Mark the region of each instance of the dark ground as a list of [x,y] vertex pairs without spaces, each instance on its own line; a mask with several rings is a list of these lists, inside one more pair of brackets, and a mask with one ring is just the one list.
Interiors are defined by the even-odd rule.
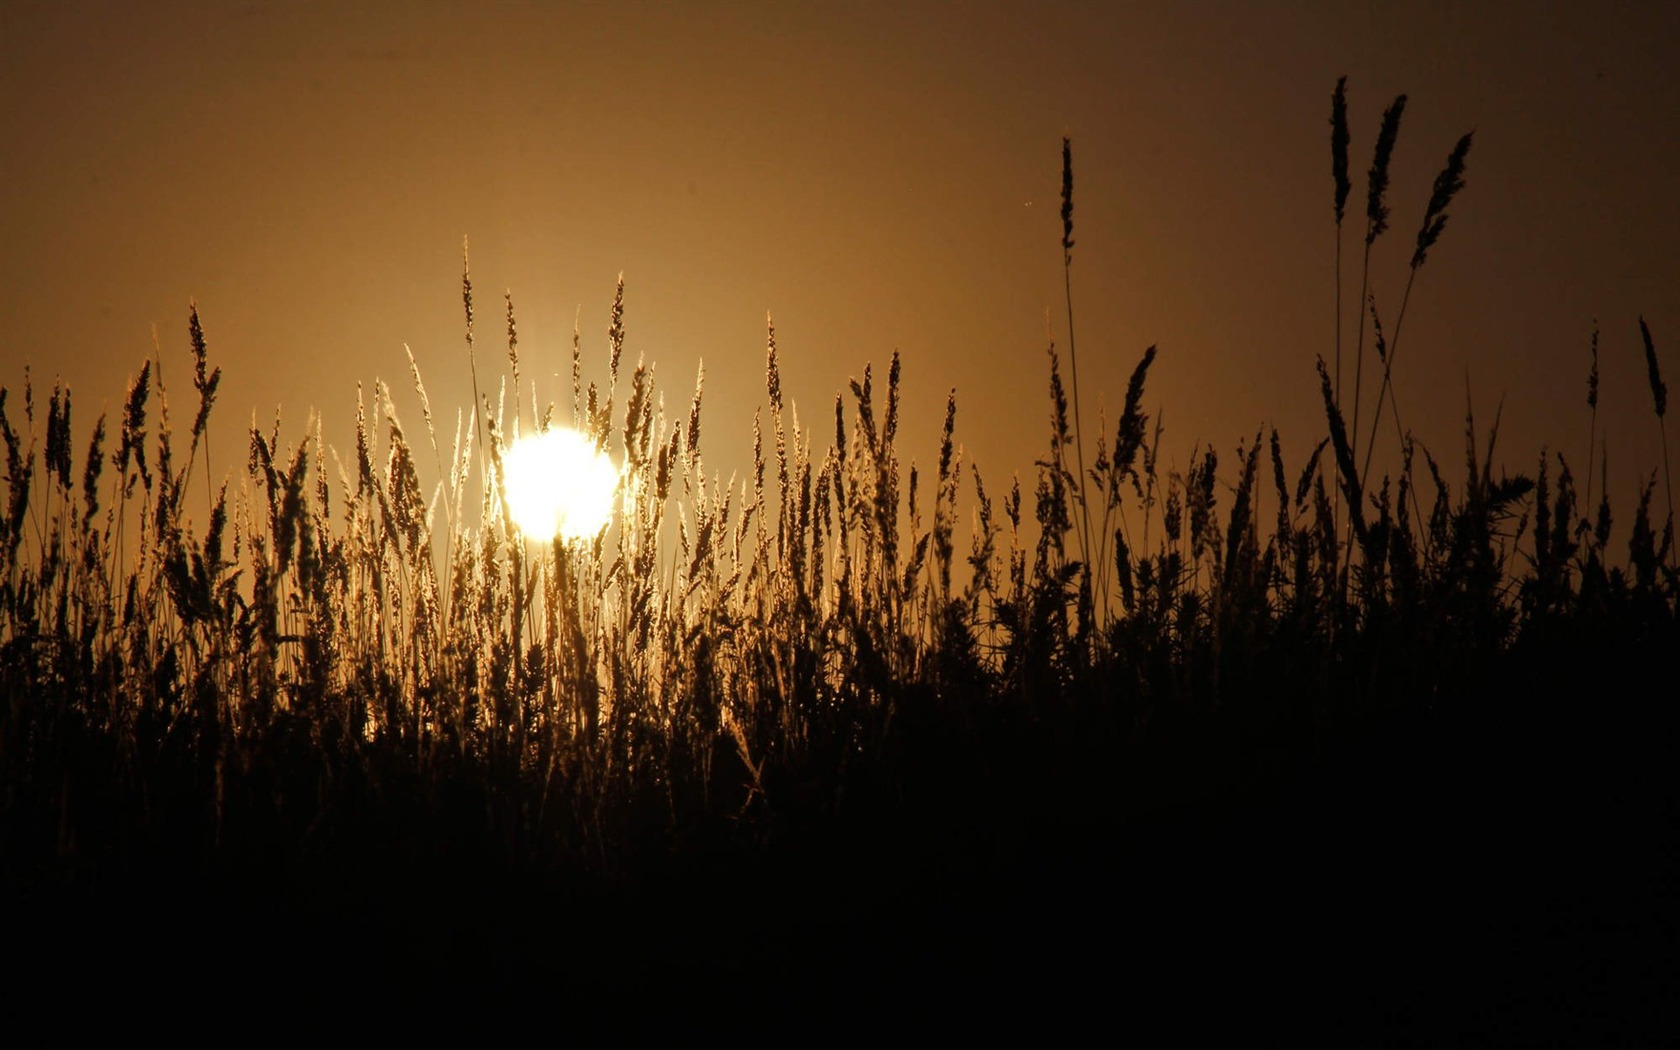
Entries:
[[3,1004],[7,1028],[252,1034],[284,1028],[434,1034],[460,1024],[482,1032],[730,1032],[752,1039],[981,1035],[1189,1041],[1209,1032],[1244,1045],[1680,1045],[1680,717],[1642,680],[1552,704],[1517,695],[1466,714],[1386,720],[1340,738],[1328,758],[1245,765],[1240,741],[1157,749],[1147,762],[1044,764],[1037,786],[1002,788],[926,783],[819,828],[791,828],[760,855],[696,850],[630,879],[560,883],[476,870],[469,855],[429,870],[383,870],[375,855],[296,878],[233,879],[156,867],[76,882],[27,882],[8,891]]

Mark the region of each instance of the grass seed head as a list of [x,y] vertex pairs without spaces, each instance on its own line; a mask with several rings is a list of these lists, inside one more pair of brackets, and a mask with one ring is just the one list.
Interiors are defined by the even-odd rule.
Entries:
[[1062,141],[1062,166],[1061,215],[1063,227],[1062,245],[1064,252],[1064,265],[1071,265],[1071,251],[1074,245],[1072,216],[1073,210],[1073,176],[1071,156],[1071,142],[1069,137],[1064,135]]
[[1599,330],[1596,319],[1594,319],[1590,350],[1591,356],[1591,365],[1589,374],[1587,404],[1591,408],[1596,409],[1598,400],[1599,382],[1598,352]]
[[1659,420],[1665,416],[1667,393],[1666,386],[1662,379],[1651,333],[1645,320],[1641,315],[1639,322],[1647,366],[1649,383],[1653,398],[1655,410]]
[[1368,174],[1367,229],[1366,242],[1369,246],[1386,229],[1389,212],[1385,199],[1389,178],[1389,168],[1401,118],[1408,98],[1404,93],[1397,97],[1384,113],[1374,152],[1373,162]]
[[1473,133],[1467,133],[1460,138],[1436,180],[1418,236],[1410,267],[1415,270],[1422,265],[1429,249],[1433,247],[1445,226],[1448,216],[1447,210],[1453,198],[1464,186],[1465,161],[1472,141]]
[[1332,173],[1335,187],[1334,208],[1337,226],[1343,222],[1346,201],[1351,189],[1351,184],[1348,173],[1348,153],[1350,138],[1346,105],[1346,86],[1347,76],[1339,77],[1333,94],[1331,119]]

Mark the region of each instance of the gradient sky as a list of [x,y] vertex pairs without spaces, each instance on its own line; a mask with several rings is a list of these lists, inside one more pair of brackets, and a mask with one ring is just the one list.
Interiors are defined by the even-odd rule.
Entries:
[[1475,129],[1465,186],[1411,296],[1395,380],[1406,421],[1459,479],[1467,382],[1484,430],[1504,397],[1498,461],[1531,473],[1542,445],[1585,459],[1590,331],[1598,318],[1611,493],[1621,501],[1662,461],[1636,318],[1649,322],[1669,384],[1680,374],[1680,3],[1633,3],[125,3],[0,1],[0,382],[17,390],[30,364],[40,399],[57,375],[75,389],[78,448],[103,402],[114,412],[157,327],[180,418],[190,406],[187,302],[196,297],[222,383],[218,469],[238,467],[252,410],[296,441],[312,407],[325,414],[328,440],[345,448],[359,381],[388,380],[411,428],[419,425],[402,345],[412,346],[440,414],[471,404],[460,297],[462,237],[470,237],[483,371],[501,364],[500,294],[512,289],[524,366],[544,397],[565,400],[573,316],[580,317],[587,379],[604,376],[609,303],[618,272],[625,273],[627,354],[645,356],[673,413],[685,410],[700,360],[707,367],[704,446],[714,467],[746,465],[753,407],[763,402],[764,316],[774,314],[785,388],[826,447],[835,395],[870,362],[883,375],[894,348],[904,355],[903,457],[932,464],[947,390],[958,391],[958,437],[997,493],[1046,448],[1046,316],[1066,351],[1059,207],[1061,135],[1072,136],[1075,176],[1073,295],[1086,429],[1123,399],[1126,376],[1149,343],[1161,347],[1145,402],[1165,423],[1163,465],[1184,467],[1194,444],[1214,443],[1230,475],[1237,441],[1277,425],[1292,472],[1325,431],[1313,359],[1334,354],[1334,236],[1328,119],[1335,78],[1348,75],[1354,185],[1345,240],[1345,303],[1355,308],[1366,172],[1382,108],[1407,93],[1389,194],[1392,230],[1375,245],[1373,291],[1390,322],[1433,179],[1460,134]]

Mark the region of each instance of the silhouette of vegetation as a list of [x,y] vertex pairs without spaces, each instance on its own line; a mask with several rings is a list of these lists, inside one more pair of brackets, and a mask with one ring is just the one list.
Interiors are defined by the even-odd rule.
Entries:
[[[700,379],[684,417],[667,417],[647,362],[625,358],[623,277],[612,309],[606,382],[584,386],[577,338],[569,407],[521,400],[512,300],[506,318],[514,403],[488,391],[441,434],[411,357],[425,439],[405,428],[388,387],[357,393],[355,455],[341,470],[313,422],[294,440],[253,426],[240,477],[212,474],[207,425],[219,380],[195,303],[187,317],[197,399],[183,457],[157,361],[142,362],[108,442],[105,418],[78,444],[68,389],[51,390],[39,445],[35,389],[24,379],[21,415],[0,389],[7,495],[0,533],[0,849],[17,898],[141,886],[118,910],[141,914],[182,886],[210,884],[263,901],[391,902],[377,935],[403,947],[492,925],[508,960],[535,955],[521,924],[544,911],[593,973],[655,948],[629,917],[638,910],[692,933],[709,907],[697,894],[764,905],[765,917],[719,920],[747,942],[808,909],[821,900],[915,885],[992,887],[1054,862],[1076,871],[1097,849],[1132,842],[1131,865],[1158,863],[1159,828],[1293,790],[1330,766],[1384,796],[1469,789],[1413,756],[1472,749],[1457,771],[1497,768],[1488,749],[1535,726],[1639,726],[1658,699],[1628,684],[1673,664],[1680,585],[1671,518],[1654,519],[1654,473],[1621,526],[1606,483],[1589,507],[1564,456],[1542,450],[1530,475],[1496,471],[1497,415],[1485,426],[1467,403],[1459,464],[1402,430],[1398,473],[1373,477],[1367,464],[1396,346],[1373,331],[1384,374],[1362,466],[1331,369],[1317,362],[1327,428],[1305,462],[1287,463],[1275,429],[1229,450],[1195,449],[1184,473],[1161,471],[1161,429],[1146,407],[1153,345],[1139,356],[1118,422],[1086,466],[1056,347],[1048,347],[1048,435],[1033,476],[998,485],[962,457],[954,392],[930,475],[898,443],[901,362],[894,354],[882,385],[870,365],[834,403],[832,433],[803,427],[782,394],[775,327],[766,326],[766,399],[751,423],[751,477],[720,478],[702,454]],[[624,465],[615,522],[587,541],[533,541],[510,527],[499,477],[508,443],[566,420]],[[1467,134],[1435,185],[1411,267],[1434,247],[1462,177]],[[1371,181],[1366,254],[1389,217],[1383,194],[1404,96],[1386,114]],[[1347,192],[1344,81],[1333,114],[1338,229]],[[1071,155],[1064,140],[1064,265],[1071,247]],[[474,390],[479,391],[469,273],[462,272]],[[1652,334],[1641,324],[1660,423],[1664,408]],[[1598,335],[1588,405],[1596,412]]]

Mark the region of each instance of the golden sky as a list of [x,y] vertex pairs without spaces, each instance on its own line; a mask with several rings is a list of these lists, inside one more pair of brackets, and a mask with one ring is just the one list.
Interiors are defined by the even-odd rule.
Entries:
[[1086,430],[1106,403],[1110,422],[1145,346],[1160,345],[1145,403],[1166,422],[1162,464],[1184,466],[1194,445],[1213,443],[1229,465],[1237,442],[1277,425],[1292,472],[1325,431],[1313,359],[1334,354],[1334,236],[1328,119],[1335,78],[1348,75],[1354,187],[1344,239],[1349,372],[1366,172],[1382,108],[1407,93],[1389,192],[1392,229],[1374,249],[1373,288],[1386,322],[1396,312],[1431,182],[1460,134],[1475,129],[1465,187],[1411,294],[1395,382],[1406,421],[1458,478],[1467,383],[1484,430],[1504,397],[1498,461],[1530,473],[1542,446],[1586,457],[1588,341],[1597,317],[1612,492],[1623,499],[1661,459],[1636,318],[1646,317],[1670,385],[1680,372],[1680,3],[1504,3],[140,3],[0,1],[0,383],[18,389],[30,364],[40,398],[58,375],[75,388],[78,447],[103,402],[114,411],[159,328],[166,380],[188,404],[187,301],[197,298],[215,363],[224,367],[218,468],[238,469],[251,410],[296,441],[313,406],[342,450],[359,381],[388,380],[417,426],[403,345],[412,347],[440,412],[471,403],[460,300],[461,239],[470,237],[482,370],[500,364],[501,293],[512,291],[525,373],[564,403],[573,316],[580,317],[587,379],[602,378],[612,285],[625,274],[627,355],[646,357],[672,411],[682,411],[706,363],[705,447],[715,466],[745,465],[753,407],[763,402],[764,316],[774,314],[785,389],[826,446],[835,396],[871,362],[880,376],[895,348],[904,354],[903,457],[932,465],[947,390],[958,391],[958,437],[998,493],[1046,447],[1046,316],[1066,353],[1059,195],[1061,135],[1073,138],[1076,200],[1072,288]]

